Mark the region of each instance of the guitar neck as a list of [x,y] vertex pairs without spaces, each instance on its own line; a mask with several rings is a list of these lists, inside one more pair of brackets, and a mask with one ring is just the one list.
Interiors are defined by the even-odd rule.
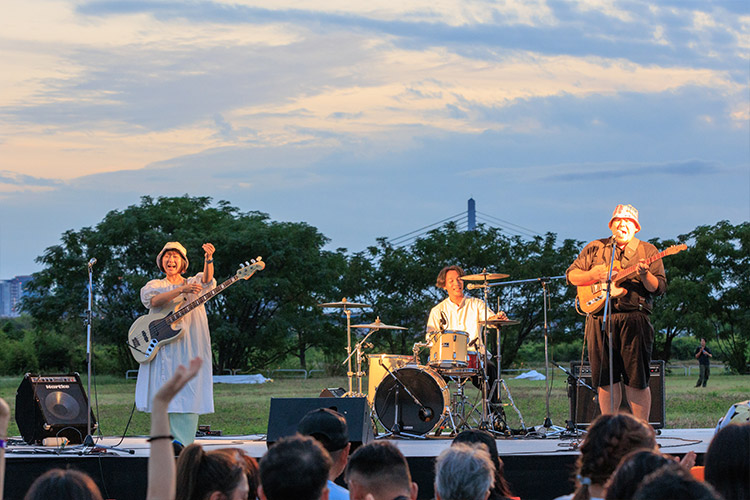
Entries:
[[177,321],[196,308],[202,305],[209,300],[220,293],[233,284],[240,278],[236,275],[220,284],[210,291],[202,295],[193,301],[182,307],[178,310],[165,317],[165,320],[170,324]]
[[[614,281],[615,285],[619,285],[619,284],[635,275],[637,271],[638,263],[629,267],[618,272],[616,277]],[[646,265],[649,265],[656,261],[661,259],[666,256],[670,254],[669,249],[667,249],[649,258],[645,259]]]

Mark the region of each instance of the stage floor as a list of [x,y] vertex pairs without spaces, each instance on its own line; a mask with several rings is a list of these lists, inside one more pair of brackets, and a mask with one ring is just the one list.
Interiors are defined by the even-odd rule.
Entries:
[[[105,437],[97,441],[98,446],[116,446],[117,450],[104,449],[99,452],[85,452],[80,446],[63,449],[10,444],[7,451],[5,499],[21,499],[33,480],[48,469],[56,467],[70,467],[84,470],[94,478],[107,498],[122,500],[141,499],[145,497],[149,448],[146,437]],[[570,475],[578,453],[577,448],[582,438],[559,438],[555,437],[535,438],[518,436],[497,439],[498,450],[505,464],[505,474],[515,493],[525,499],[551,499],[573,490]],[[433,495],[433,461],[451,442],[451,437],[430,437],[426,439],[388,439],[396,445],[408,459],[413,476],[420,488],[419,498],[430,499]],[[715,429],[661,429],[656,441],[665,453],[681,456],[690,451],[698,454],[700,464]],[[202,437],[196,441],[209,450],[227,447],[238,447],[259,460],[268,449],[264,435]]]

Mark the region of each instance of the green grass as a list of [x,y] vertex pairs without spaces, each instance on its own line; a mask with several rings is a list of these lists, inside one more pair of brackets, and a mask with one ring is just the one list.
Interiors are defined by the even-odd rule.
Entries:
[[[213,430],[221,430],[228,435],[266,433],[271,397],[317,397],[323,387],[348,387],[346,377],[330,378],[318,377],[304,380],[300,379],[280,378],[267,384],[255,385],[218,384],[214,386],[215,414],[201,416],[200,423],[210,425]],[[707,388],[694,388],[697,374],[689,377],[674,374],[666,377],[666,406],[667,428],[689,428],[714,427],[718,419],[725,414],[730,405],[749,398],[750,376],[712,374]],[[124,431],[133,406],[135,381],[111,376],[98,376],[95,392],[92,386],[92,406],[98,398],[98,418],[103,435],[121,435]],[[545,417],[545,381],[513,380],[509,374],[506,382],[527,426],[542,425]],[[552,424],[564,426],[569,412],[566,381],[563,373],[555,373],[551,382],[550,413]],[[6,400],[14,412],[15,396],[21,377],[1,377],[0,382],[0,396]],[[135,411],[126,435],[146,435],[149,431],[149,415]],[[520,428],[519,418],[512,408],[505,408],[509,425],[513,428]],[[14,417],[9,428],[9,436],[19,435]],[[473,402],[478,393],[470,383],[467,393]],[[502,398],[508,402],[505,391]],[[366,379],[362,384],[366,391]]]

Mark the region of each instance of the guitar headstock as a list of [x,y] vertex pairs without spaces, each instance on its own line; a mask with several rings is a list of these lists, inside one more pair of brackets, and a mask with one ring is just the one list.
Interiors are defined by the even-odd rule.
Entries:
[[665,255],[673,255],[679,252],[687,249],[687,245],[685,244],[680,244],[676,245],[673,245],[669,247],[665,250]]
[[262,257],[258,256],[257,258],[253,259],[249,262],[246,261],[244,264],[240,264],[240,268],[236,272],[236,277],[247,280],[256,272],[265,269],[265,262],[262,261]]

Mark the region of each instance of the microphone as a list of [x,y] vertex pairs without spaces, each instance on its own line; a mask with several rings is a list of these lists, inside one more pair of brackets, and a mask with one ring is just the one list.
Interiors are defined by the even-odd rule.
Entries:
[[485,285],[480,283],[478,284],[470,283],[465,287],[469,290],[472,290],[476,289],[485,288]]
[[90,268],[96,264],[97,260],[96,258],[91,258],[88,263],[88,267]]

